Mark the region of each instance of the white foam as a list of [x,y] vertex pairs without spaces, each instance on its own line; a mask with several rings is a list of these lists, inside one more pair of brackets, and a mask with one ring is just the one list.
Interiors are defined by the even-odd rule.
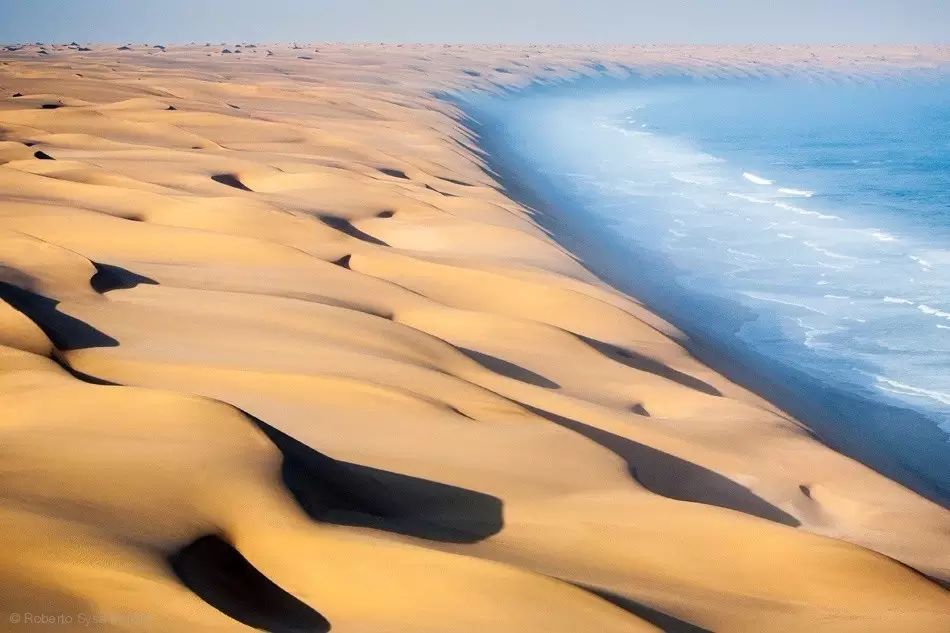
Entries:
[[883,297],[883,303],[910,305],[914,305],[914,302],[906,299],[887,296]]
[[812,197],[815,193],[812,191],[795,189],[793,188],[789,188],[779,187],[778,192],[786,195],[802,197]]
[[742,294],[751,298],[780,304],[803,309],[814,313],[827,316],[827,313],[807,305],[789,300],[788,298],[775,296],[774,294],[743,291]]
[[933,390],[916,387],[877,375],[873,376],[878,383],[878,387],[885,391],[902,395],[906,395],[930,398],[944,404],[950,405],[950,394]]
[[950,320],[950,313],[939,309],[934,308],[925,304],[920,304],[916,307],[923,313],[945,319]]
[[923,269],[928,270],[932,268],[932,264],[928,261],[921,258],[913,255],[907,256],[912,260],[919,264]]
[[[632,130],[627,128],[616,126],[601,122],[597,124],[598,127],[611,130],[622,134],[625,136],[652,136],[652,133],[639,130]],[[641,127],[645,127],[644,123]]]
[[824,214],[781,202],[773,202],[774,206],[781,209],[794,212],[802,215],[816,217],[825,220],[841,220],[840,216]]
[[762,177],[750,172],[743,172],[743,178],[750,182],[760,185],[772,185],[773,181]]
[[728,248],[727,251],[728,252],[739,257],[749,259],[755,261],[759,261],[762,259],[755,254],[743,251],[732,248]]
[[771,204],[771,201],[744,194],[732,192],[728,192],[727,195],[733,197],[757,204]]
[[884,242],[892,242],[898,239],[894,236],[882,231],[876,229],[872,229],[870,233],[873,237],[879,241]]
[[700,186],[708,186],[713,185],[720,181],[716,178],[711,176],[700,174],[671,173],[672,178],[680,182]]
[[834,252],[819,246],[813,242],[805,241],[803,244],[814,251],[836,259],[857,260],[857,258]]

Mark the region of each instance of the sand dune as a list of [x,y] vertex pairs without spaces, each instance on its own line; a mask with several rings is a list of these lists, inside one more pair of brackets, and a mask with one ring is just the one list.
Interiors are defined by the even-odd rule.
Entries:
[[151,631],[269,630],[274,631],[938,631],[950,628],[950,598],[940,583],[950,581],[950,516],[947,511],[817,442],[802,424],[688,356],[676,329],[590,274],[497,185],[461,112],[435,95],[445,90],[511,90],[532,81],[626,72],[767,75],[803,68],[819,81],[850,81],[911,68],[922,73],[950,60],[948,48],[676,48],[604,49],[399,46],[230,46],[71,46],[11,47],[0,56],[0,627],[11,631],[50,629],[38,616],[63,617],[57,628]]

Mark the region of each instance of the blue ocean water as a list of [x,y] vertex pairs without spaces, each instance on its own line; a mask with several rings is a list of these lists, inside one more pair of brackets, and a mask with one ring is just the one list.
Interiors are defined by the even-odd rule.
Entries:
[[[874,466],[945,501],[950,491],[947,433],[950,429],[950,79],[933,77],[819,82],[794,77],[770,80],[642,80],[606,89],[542,90],[477,104],[471,111],[484,122],[480,132],[507,171],[532,188],[530,197],[568,225],[582,219],[609,235],[611,257],[589,252],[610,279],[619,278],[677,325],[746,360],[746,374],[761,374],[784,391],[787,408],[804,417],[822,417],[818,431]],[[798,400],[822,403],[819,410],[795,411]]]

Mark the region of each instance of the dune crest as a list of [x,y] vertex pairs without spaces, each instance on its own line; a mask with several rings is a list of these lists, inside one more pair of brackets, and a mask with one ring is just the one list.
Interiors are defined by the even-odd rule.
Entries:
[[[533,212],[507,197],[489,170],[461,111],[436,95],[455,90],[503,90],[597,73],[779,74],[797,64],[823,80],[929,68],[950,62],[948,48],[628,48],[371,46],[267,47],[89,47],[9,47],[0,56],[0,585],[0,623],[29,614],[92,618],[106,630],[413,631],[935,631],[950,628],[949,512],[821,444],[797,421],[688,356],[679,331],[587,271],[534,222]],[[9,630],[41,630],[25,621]]]

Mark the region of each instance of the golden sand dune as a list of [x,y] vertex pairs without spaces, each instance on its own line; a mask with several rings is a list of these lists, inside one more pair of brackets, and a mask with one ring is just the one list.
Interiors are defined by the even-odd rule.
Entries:
[[950,598],[938,582],[950,580],[950,513],[816,441],[802,424],[688,356],[679,331],[590,274],[496,184],[460,112],[434,94],[452,89],[497,89],[585,74],[639,71],[761,75],[799,68],[827,81],[947,62],[948,49],[582,49],[258,45],[169,47],[23,47],[0,56],[0,628],[7,630],[211,631],[232,630],[384,632],[581,631],[938,631],[950,629]]

